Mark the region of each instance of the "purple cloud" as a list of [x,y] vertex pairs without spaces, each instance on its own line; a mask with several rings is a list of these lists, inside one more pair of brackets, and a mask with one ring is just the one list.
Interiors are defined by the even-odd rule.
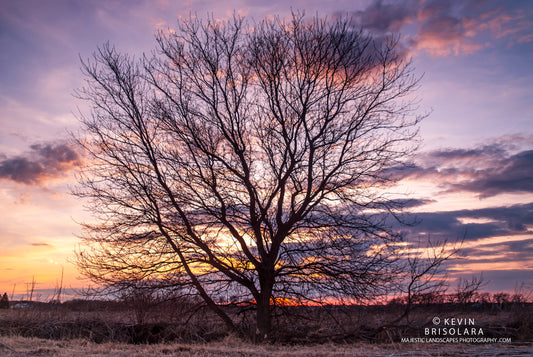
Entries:
[[72,168],[81,164],[80,157],[76,151],[64,142],[63,144],[36,144],[30,146],[31,151],[25,155],[22,155],[10,158],[5,158],[0,161],[0,179],[5,179],[24,184],[31,185],[38,184],[46,180],[56,178],[68,171]]
[[533,23],[531,19],[530,7],[510,6],[503,7],[498,2],[487,0],[469,0],[457,2],[449,1],[445,2],[441,1],[406,0],[395,2],[387,2],[379,0],[371,3],[365,10],[352,12],[353,16],[362,27],[379,36],[389,33],[400,33],[406,25],[413,24],[417,32],[407,37],[407,45],[410,49],[423,51],[433,56],[461,55],[473,53],[487,46],[491,46],[491,42],[481,37],[488,35],[495,40],[505,38],[507,45],[533,41],[531,34]]
[[503,141],[470,149],[450,149],[434,151],[420,155],[416,163],[403,167],[397,167],[390,169],[388,173],[391,178],[399,180],[405,179],[431,181],[435,183],[448,192],[458,192],[465,191],[477,193],[481,199],[505,193],[533,192],[533,150],[526,150],[512,154],[508,151],[513,150],[513,145]]
[[497,167],[479,172],[473,174],[473,179],[465,182],[452,185],[452,190],[461,190],[475,192],[479,193],[480,197],[483,198],[494,196],[498,194],[510,192],[533,192],[533,150],[528,150],[501,160],[501,167]]
[[[533,241],[532,231],[528,228],[533,224],[533,203],[508,206],[466,210],[427,212],[402,213],[397,216],[401,222],[413,222],[409,225],[402,225],[395,221],[391,220],[390,225],[400,230],[406,242],[415,244],[421,240],[425,240],[429,236],[435,242],[473,241],[493,237],[509,237],[510,240],[490,243],[499,247],[497,251],[518,253],[531,250]],[[477,249],[474,245],[469,248],[464,248],[462,252],[468,256],[476,256]],[[520,236],[529,235],[529,239],[514,240],[512,236]]]
[[413,1],[408,1],[384,4],[384,1],[379,0],[372,3],[364,10],[355,12],[354,15],[363,28],[376,32],[400,32],[401,28],[404,24],[412,22],[416,15],[416,9]]

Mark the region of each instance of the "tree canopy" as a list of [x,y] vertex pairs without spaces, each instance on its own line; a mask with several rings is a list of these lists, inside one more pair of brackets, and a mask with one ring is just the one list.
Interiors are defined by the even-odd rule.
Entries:
[[401,235],[390,226],[390,218],[400,207],[384,191],[393,178],[385,170],[401,162],[413,150],[420,117],[414,115],[412,93],[419,82],[399,48],[396,38],[375,39],[356,27],[350,19],[328,20],[293,15],[290,19],[265,20],[251,25],[238,16],[226,21],[190,19],[178,22],[178,29],[158,32],[156,51],[139,59],[120,53],[108,43],[100,47],[91,60],[81,61],[88,82],[77,94],[91,103],[92,112],[81,117],[85,132],[78,139],[88,155],[77,196],[88,198],[97,223],[85,225],[85,248],[78,252],[78,264],[83,274],[100,284],[122,286],[137,281],[149,281],[192,290],[231,327],[235,324],[218,302],[238,302],[252,304],[257,308],[257,331],[260,336],[269,335],[273,306],[288,299],[299,303],[367,299],[383,292],[394,277],[397,244]]

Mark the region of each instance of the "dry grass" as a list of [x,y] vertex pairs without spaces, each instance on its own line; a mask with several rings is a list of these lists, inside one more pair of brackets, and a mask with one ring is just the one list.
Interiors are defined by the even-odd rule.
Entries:
[[[107,306],[91,309],[74,309],[65,305],[53,309],[43,306],[39,308],[0,310],[0,356],[190,356],[394,356],[533,356],[533,304],[527,304],[519,307],[505,310],[473,309],[468,307],[446,306],[421,307],[411,314],[410,324],[389,325],[400,312],[390,307],[356,307],[344,309],[333,308],[328,311],[310,308],[293,309],[289,315],[276,319],[273,336],[269,344],[251,344],[245,337],[239,338],[228,334],[218,320],[207,311],[201,311],[190,318],[179,311],[173,313],[168,308],[150,313],[150,318],[142,324],[138,324],[132,312],[119,306]],[[444,344],[400,343],[402,337],[423,337],[423,329],[431,325],[432,316],[474,318],[477,326],[483,326],[486,337],[511,337],[513,343],[483,344],[472,345],[464,343]],[[246,315],[234,315],[241,318],[241,328],[253,327],[253,314]]]
[[0,310],[0,335],[14,335],[26,337],[33,337],[56,340],[69,340],[79,338],[98,343],[112,342],[131,343],[152,343],[173,341],[204,342],[222,338],[226,333],[221,321],[215,317],[200,313],[189,319],[187,315],[183,315],[159,312],[153,315],[143,324],[137,323],[134,312],[126,310],[116,311],[105,309],[98,309],[90,311],[74,310],[62,307],[53,310],[43,306],[33,309],[18,309]]
[[0,355],[8,357],[23,356],[163,356],[182,356],[209,357],[213,356],[244,357],[264,357],[277,356],[292,357],[315,356],[331,357],[338,356],[463,356],[531,356],[533,352],[533,343],[484,345],[450,344],[421,345],[401,344],[327,344],[307,346],[255,345],[228,337],[221,341],[204,344],[186,344],[176,343],[145,345],[136,345],[116,343],[107,343],[99,344],[85,340],[69,340],[61,341],[15,336],[1,338],[2,342],[11,347],[14,351],[0,345]]

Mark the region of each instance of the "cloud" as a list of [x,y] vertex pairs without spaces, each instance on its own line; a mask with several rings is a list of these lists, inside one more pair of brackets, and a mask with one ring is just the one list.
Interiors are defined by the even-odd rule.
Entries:
[[[412,241],[416,241],[417,237],[429,235],[434,239],[438,241],[448,240],[452,241],[464,238],[467,241],[498,236],[508,236],[528,234],[533,233],[528,227],[533,226],[533,203],[508,206],[478,209],[474,210],[462,210],[438,212],[420,212],[408,216],[411,218],[415,217],[418,223],[412,226],[402,228],[407,239]],[[525,241],[520,242],[516,242],[517,246],[509,247],[521,251],[525,244],[530,244],[531,242]]]
[[465,182],[452,185],[453,190],[461,190],[475,192],[479,193],[480,198],[484,198],[494,196],[501,193],[518,192],[533,192],[533,150],[528,150],[505,159],[501,161],[502,166],[491,169],[481,171],[474,174],[472,179]]
[[472,40],[479,34],[481,20],[485,15],[486,11],[485,6],[479,6],[468,15],[464,7],[452,2],[441,2],[429,1],[423,3],[420,7],[417,13],[417,18],[419,26],[418,32],[410,40],[411,46],[415,49],[423,50],[433,56],[446,56],[452,54],[458,55],[463,54],[471,54],[483,48],[483,44]]
[[31,243],[31,246],[42,247],[51,247],[53,246],[47,243],[42,242],[38,242],[36,243]]
[[401,207],[404,208],[411,208],[423,206],[437,201],[429,199],[417,199],[411,198],[409,199],[402,199],[396,200],[393,202],[397,204]]
[[[402,230],[405,241],[412,247],[417,247],[420,242],[425,242],[429,236],[433,243],[439,245],[445,242],[451,247],[459,241],[464,241],[459,247],[459,256],[465,259],[453,259],[444,263],[443,269],[448,269],[450,276],[465,278],[466,274],[477,274],[482,272],[486,281],[494,283],[500,289],[513,289],[511,285],[524,280],[531,280],[533,272],[531,264],[531,255],[533,251],[533,203],[477,209],[435,212],[423,212],[412,214],[419,224],[397,227]],[[500,281],[494,281],[499,270],[504,275],[509,274],[504,284]]]
[[533,253],[533,235],[530,239],[520,240],[513,240],[506,242],[500,242],[481,246],[469,247],[465,249],[462,249],[462,254],[469,257],[475,257],[471,262],[478,264],[484,264],[502,263],[510,261],[517,262],[525,262],[525,264],[530,261]]
[[413,21],[416,16],[416,9],[413,1],[409,1],[390,3],[385,4],[383,1],[379,0],[372,3],[364,10],[355,12],[354,15],[363,28],[376,32],[384,33],[387,32],[399,32],[402,26]]
[[493,41],[486,38],[488,36],[493,39],[505,39],[507,46],[533,41],[531,34],[533,24],[529,6],[514,9],[509,4],[503,5],[495,1],[483,0],[470,0],[458,2],[449,1],[415,0],[406,0],[394,2],[387,2],[380,0],[373,2],[363,10],[351,13],[362,27],[379,36],[388,33],[400,33],[408,25],[412,25],[416,28],[415,33],[406,37],[407,43],[411,50],[426,52],[432,56],[467,55],[493,45]]
[[[529,269],[512,268],[506,269],[483,269],[480,271],[470,271],[466,269],[472,276],[465,275],[465,266],[460,263],[457,266],[456,272],[451,272],[450,276],[457,278],[467,279],[477,275],[482,271],[482,277],[484,284],[480,292],[489,292],[493,293],[502,292],[512,293],[516,292],[520,292],[520,285],[525,282],[526,292],[530,290],[526,288],[532,286],[533,280],[533,270]],[[453,286],[451,288],[453,291]]]
[[[415,162],[403,167],[395,167],[390,169],[385,173],[390,177],[398,180],[407,179],[421,181],[430,181],[438,185],[446,192],[470,192],[477,193],[479,198],[486,198],[506,193],[533,192],[533,150],[525,150],[515,153],[516,144],[506,138],[502,138],[494,143],[469,149],[444,149],[420,154]],[[515,138],[516,142],[524,141],[523,138]]]
[[[420,207],[426,205],[437,202],[435,200],[429,199],[407,198],[401,198],[399,199],[394,199],[381,201],[377,202],[378,205],[382,205],[390,209],[395,210],[400,210]],[[354,207],[353,210],[357,211],[361,208]]]
[[0,179],[5,179],[29,185],[35,185],[47,180],[59,177],[68,171],[72,168],[81,164],[81,159],[77,152],[67,144],[63,143],[61,144],[35,144],[30,146],[31,151],[23,155],[17,156],[10,158],[3,158],[0,162]]

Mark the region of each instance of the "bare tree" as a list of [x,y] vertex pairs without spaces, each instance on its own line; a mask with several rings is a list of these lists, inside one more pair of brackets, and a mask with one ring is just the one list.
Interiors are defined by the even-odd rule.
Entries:
[[60,280],[56,282],[56,287],[53,294],[51,300],[50,298],[50,303],[55,304],[61,304],[61,297],[63,290],[63,289],[64,267],[62,265],[61,270],[61,276]]
[[35,276],[33,276],[31,282],[27,282],[26,285],[26,293],[27,301],[31,302],[33,300],[33,296],[35,288],[36,283]]
[[395,322],[402,320],[404,317],[409,324],[409,315],[412,309],[414,303],[429,303],[441,295],[443,299],[447,289],[447,279],[443,265],[447,261],[452,259],[459,251],[460,246],[462,242],[451,245],[446,241],[442,242],[435,242],[428,236],[427,240],[422,244],[422,240],[416,247],[407,249],[405,260],[405,270],[403,275],[405,280],[398,290],[406,294],[405,309],[403,313]]
[[477,297],[479,291],[486,283],[483,278],[482,273],[478,276],[474,276],[470,279],[459,278],[456,289],[456,291],[453,297],[453,302],[460,304],[468,304],[473,302]]
[[138,60],[119,53],[110,45],[100,47],[92,60],[82,61],[88,84],[78,94],[93,104],[91,115],[81,117],[86,135],[80,141],[87,151],[88,166],[80,179],[79,197],[90,198],[98,223],[86,225],[85,241],[90,247],[78,253],[78,261],[83,273],[97,282],[121,281],[131,275],[148,279],[171,275],[182,283],[193,287],[209,307],[234,329],[232,318],[217,302],[233,297],[257,306],[257,336],[262,339],[270,333],[273,307],[285,298],[300,302],[368,299],[382,292],[393,278],[396,244],[400,236],[387,224],[389,213],[399,208],[382,192],[390,182],[383,169],[396,165],[414,149],[419,117],[413,115],[412,93],[419,80],[397,50],[397,39],[375,40],[353,26],[349,19],[330,21],[294,15],[290,20],[267,20],[250,26],[240,17],[225,22],[192,19],[180,22],[176,31],[159,32],[155,55]]

